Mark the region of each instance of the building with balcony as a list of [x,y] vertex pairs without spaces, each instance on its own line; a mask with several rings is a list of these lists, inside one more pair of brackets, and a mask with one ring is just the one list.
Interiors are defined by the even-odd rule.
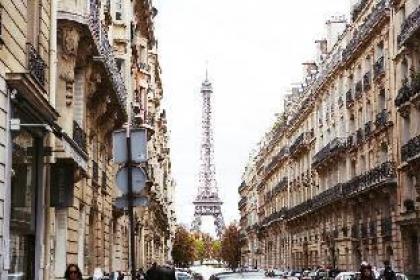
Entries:
[[88,0],[80,1],[35,1],[26,4],[10,1],[0,4],[0,86],[2,122],[0,126],[3,136],[0,141],[0,164],[3,168],[0,179],[3,183],[0,193],[0,274],[2,279],[21,273],[28,279],[48,279],[63,278],[68,263],[77,263],[84,276],[91,276],[97,266],[107,272],[119,270],[128,272],[129,226],[127,212],[114,207],[115,198],[122,195],[116,186],[115,177],[118,167],[112,160],[112,132],[130,123],[134,126],[146,128],[148,132],[148,161],[141,166],[147,171],[148,182],[144,192],[151,202],[146,206],[135,208],[136,257],[137,267],[147,268],[154,262],[162,264],[170,259],[171,240],[176,222],[173,202],[174,182],[172,177],[166,113],[160,103],[163,95],[157,46],[154,36],[153,19],[157,12],[149,0],[141,0],[129,2],[117,0],[107,1]]
[[417,161],[419,153],[419,135],[417,93],[419,88],[418,81],[419,2],[414,0],[400,1],[367,1],[358,1],[353,8],[351,23],[339,16],[327,21],[327,39],[317,41],[318,55],[314,61],[304,64],[305,75],[301,86],[293,89],[284,99],[284,108],[271,130],[267,132],[255,156],[251,158],[244,173],[246,192],[240,187],[242,201],[256,200],[257,220],[244,219],[250,213],[246,207],[240,207],[244,244],[242,250],[242,264],[267,268],[291,268],[298,269],[321,266],[330,266],[345,270],[357,270],[363,260],[381,268],[383,260],[389,260],[396,269],[411,275],[419,275],[419,240],[420,194],[418,186],[420,170]]

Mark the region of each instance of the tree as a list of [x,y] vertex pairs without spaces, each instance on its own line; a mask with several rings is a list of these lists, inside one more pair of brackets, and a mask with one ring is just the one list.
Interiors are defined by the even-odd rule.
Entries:
[[195,260],[199,260],[202,265],[203,263],[203,262],[206,257],[207,250],[206,250],[204,242],[202,239],[196,239],[194,240],[195,250]]
[[221,241],[219,240],[215,240],[212,242],[211,251],[211,257],[219,262],[222,260],[221,255]]
[[240,233],[238,228],[235,224],[231,224],[230,226],[226,228],[222,236],[221,247],[221,258],[228,264],[229,268],[234,269],[238,267],[240,262],[241,257],[240,248],[241,244],[240,243]]
[[195,249],[194,238],[186,228],[180,226],[176,229],[175,236],[172,251],[172,257],[174,262],[176,266],[182,267],[186,267],[194,261],[195,257]]

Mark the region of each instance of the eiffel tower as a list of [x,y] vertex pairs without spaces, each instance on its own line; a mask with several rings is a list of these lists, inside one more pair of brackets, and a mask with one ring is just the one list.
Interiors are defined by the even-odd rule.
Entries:
[[195,208],[194,217],[192,224],[192,231],[199,231],[201,226],[201,218],[204,216],[213,216],[216,233],[219,237],[221,236],[224,228],[224,222],[221,210],[222,202],[218,194],[218,188],[216,183],[215,174],[214,153],[212,121],[212,96],[213,92],[212,85],[208,79],[208,74],[206,69],[206,78],[201,87],[202,101],[202,119],[201,152],[200,158],[201,162],[200,167],[198,193],[193,203]]

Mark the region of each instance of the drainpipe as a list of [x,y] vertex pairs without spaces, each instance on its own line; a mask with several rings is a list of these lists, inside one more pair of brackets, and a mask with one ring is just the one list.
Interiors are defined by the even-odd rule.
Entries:
[[[56,108],[56,104],[57,62],[57,1],[50,1],[50,28],[49,59],[50,72],[49,73],[49,99],[50,105],[54,108]],[[43,280],[49,280],[50,278],[51,265],[50,250],[50,240],[51,234],[49,224],[50,226],[51,216],[50,199],[49,191],[50,187],[49,181],[50,177],[50,167],[55,158],[49,157],[46,166],[47,171],[45,176],[46,182],[45,207],[44,242],[43,247],[45,248],[43,256],[45,265],[44,267]],[[47,137],[47,145],[52,147],[53,150],[55,146],[55,136],[51,133],[45,136]]]

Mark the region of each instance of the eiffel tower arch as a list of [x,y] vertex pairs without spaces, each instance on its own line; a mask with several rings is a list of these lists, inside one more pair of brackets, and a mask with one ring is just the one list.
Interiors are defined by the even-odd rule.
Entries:
[[203,216],[213,216],[216,230],[216,234],[220,237],[223,232],[224,226],[224,222],[221,207],[223,203],[219,196],[215,176],[214,151],[214,143],[212,121],[212,96],[213,92],[212,85],[208,79],[207,70],[206,73],[206,78],[201,87],[202,101],[202,127],[200,157],[199,183],[197,196],[193,202],[194,206],[194,219],[192,223],[192,231],[199,231],[201,226]]

